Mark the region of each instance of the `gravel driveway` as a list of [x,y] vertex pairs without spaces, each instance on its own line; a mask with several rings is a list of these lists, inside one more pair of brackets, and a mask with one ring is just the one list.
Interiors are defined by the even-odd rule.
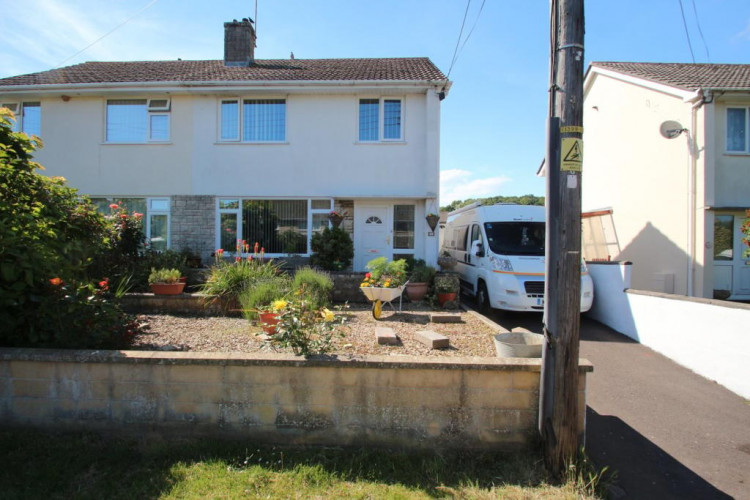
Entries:
[[[493,329],[472,314],[464,311],[457,312],[461,319],[461,323],[430,323],[430,314],[436,311],[410,304],[400,315],[385,311],[382,319],[378,321],[373,318],[369,308],[354,306],[343,313],[348,317],[346,323],[342,328],[345,337],[335,339],[332,354],[367,355],[391,355],[495,357],[495,352],[492,337]],[[194,317],[152,314],[138,316],[148,327],[147,333],[138,337],[133,348],[137,350],[161,350],[219,352],[292,352],[272,345],[263,339],[261,328],[242,318],[220,317]],[[445,335],[450,339],[450,348],[433,350],[415,340],[415,332],[426,329]],[[400,340],[400,344],[392,346],[377,345],[374,332],[377,326],[393,328]]]

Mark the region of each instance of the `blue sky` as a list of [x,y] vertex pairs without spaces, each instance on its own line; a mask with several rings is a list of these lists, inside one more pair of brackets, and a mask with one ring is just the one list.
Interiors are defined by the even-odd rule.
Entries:
[[[471,0],[463,37],[473,28],[450,73],[453,88],[442,106],[441,167],[441,205],[456,199],[496,195],[545,194],[544,180],[534,176],[544,151],[548,77],[549,0],[486,0],[480,14],[481,0]],[[0,77],[29,73],[92,60],[220,59],[223,51],[223,21],[254,16],[255,0],[1,0],[4,25],[0,33]],[[465,0],[380,0],[376,2],[349,0],[258,0],[258,59],[287,58],[292,50],[297,58],[378,57],[428,56],[443,72],[448,73],[467,4]],[[586,61],[692,62],[678,0],[589,0],[586,4]],[[681,0],[696,62],[729,63],[750,63],[750,0]],[[75,54],[114,28],[113,32],[80,54]]]

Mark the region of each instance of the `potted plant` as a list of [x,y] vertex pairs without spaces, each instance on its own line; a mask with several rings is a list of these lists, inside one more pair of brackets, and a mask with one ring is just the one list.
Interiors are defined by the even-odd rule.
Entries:
[[415,263],[412,269],[409,280],[406,286],[407,295],[411,301],[418,301],[423,299],[427,293],[430,285],[436,273],[436,269],[428,265],[422,259],[418,259]]
[[440,218],[438,214],[432,213],[428,213],[425,218],[432,232],[433,231],[434,231],[438,224]]
[[437,262],[441,269],[446,270],[451,270],[455,267],[457,263],[457,259],[451,255],[448,251],[443,251]]
[[276,327],[280,320],[280,315],[287,306],[288,302],[282,299],[273,301],[269,309],[260,309],[257,311],[259,324],[266,334],[273,335],[276,331]]
[[182,293],[186,283],[180,282],[181,274],[180,269],[158,269],[152,268],[148,281],[153,293],[156,295],[177,295]]
[[437,297],[441,307],[442,307],[449,301],[455,301],[458,293],[458,283],[456,275],[440,275],[435,277],[434,286]]
[[335,228],[338,228],[343,221],[344,219],[345,214],[341,214],[335,211],[333,211],[329,213],[329,219]]

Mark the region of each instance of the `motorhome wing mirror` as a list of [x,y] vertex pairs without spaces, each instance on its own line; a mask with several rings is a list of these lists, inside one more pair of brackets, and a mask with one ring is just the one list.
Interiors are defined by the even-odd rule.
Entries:
[[472,253],[477,256],[480,257],[484,257],[484,251],[482,243],[479,241],[474,241],[472,244]]

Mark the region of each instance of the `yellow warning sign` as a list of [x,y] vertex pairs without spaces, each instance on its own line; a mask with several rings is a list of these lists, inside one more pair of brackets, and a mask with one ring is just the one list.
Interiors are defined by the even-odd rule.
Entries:
[[562,138],[561,157],[560,171],[582,172],[583,152],[583,143],[582,139],[574,138]]
[[563,133],[578,133],[583,134],[583,127],[579,126],[561,126],[560,128],[560,132]]

